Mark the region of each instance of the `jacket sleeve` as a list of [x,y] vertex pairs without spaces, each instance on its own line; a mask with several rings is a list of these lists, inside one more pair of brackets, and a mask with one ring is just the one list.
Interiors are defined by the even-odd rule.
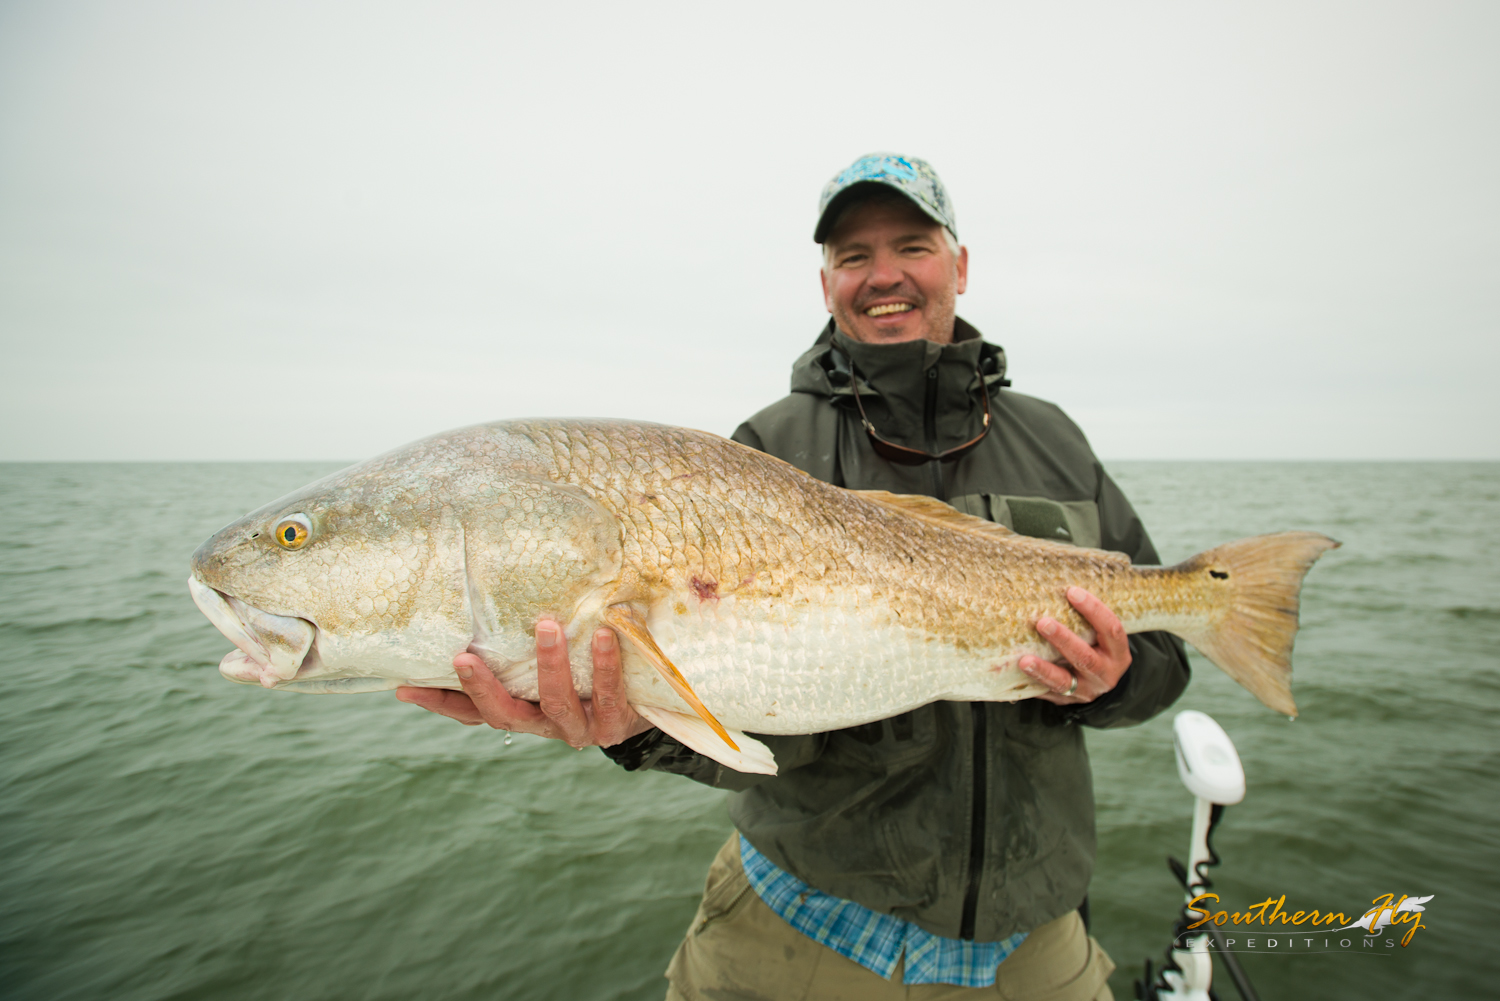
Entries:
[[[736,791],[749,788],[774,776],[740,773],[691,749],[658,729],[653,728],[612,747],[601,749],[605,755],[629,771],[645,769],[680,774],[706,785]],[[827,734],[784,736],[755,736],[772,750],[780,775],[811,762],[821,755],[827,740]],[[761,451],[765,451],[761,438],[747,421],[735,431],[730,439]]]
[[[612,747],[601,749],[605,755],[628,771],[647,769],[683,775],[708,786],[736,791],[749,788],[776,776],[741,773],[725,766],[687,747],[658,729],[653,728]],[[780,775],[815,760],[820,756],[827,741],[827,733],[783,736],[753,735],[771,749]]]
[[[1187,686],[1191,674],[1182,640],[1166,632],[1145,632],[1129,637],[1132,661],[1116,688],[1092,702],[1068,708],[1070,718],[1086,725],[1103,728],[1135,725],[1146,721],[1172,704]],[[1138,516],[1113,480],[1096,464],[1099,486],[1096,498],[1101,528],[1101,548],[1127,554],[1136,565],[1158,565],[1160,559]]]

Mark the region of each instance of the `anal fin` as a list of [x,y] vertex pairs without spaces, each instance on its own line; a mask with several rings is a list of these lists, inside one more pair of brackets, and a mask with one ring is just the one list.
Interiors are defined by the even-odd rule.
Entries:
[[[611,605],[606,608],[601,617],[604,622],[624,634],[657,670],[680,697],[689,704],[706,725],[732,749],[738,751],[739,747],[724,727],[703,704],[687,681],[659,648],[641,615],[628,605]],[[710,753],[690,744],[705,754]]]
[[734,751],[727,747],[719,734],[698,717],[660,708],[636,706],[635,711],[663,731],[688,747],[736,771],[756,774],[777,775],[777,768],[773,753],[765,744],[738,731],[729,731],[737,740],[738,746]]

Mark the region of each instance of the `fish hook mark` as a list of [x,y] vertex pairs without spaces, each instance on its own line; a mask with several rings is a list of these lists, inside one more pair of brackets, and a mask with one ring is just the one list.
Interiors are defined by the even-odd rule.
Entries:
[[718,583],[713,580],[704,580],[694,574],[690,582],[692,589],[700,601],[719,600]]

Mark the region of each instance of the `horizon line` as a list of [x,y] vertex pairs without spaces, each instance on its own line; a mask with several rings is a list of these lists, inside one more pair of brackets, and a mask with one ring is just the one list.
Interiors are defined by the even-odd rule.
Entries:
[[[1500,463],[1500,456],[1488,457],[1213,457],[1130,457],[1100,458],[1101,464],[1150,462],[1173,463],[1475,463]],[[351,465],[377,457],[372,455],[354,459],[320,458],[78,458],[44,459],[0,458],[0,465],[147,464],[321,464],[340,463]]]

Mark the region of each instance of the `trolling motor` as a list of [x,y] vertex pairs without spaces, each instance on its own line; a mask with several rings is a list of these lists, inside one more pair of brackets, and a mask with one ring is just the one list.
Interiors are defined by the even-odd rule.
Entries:
[[[1233,743],[1218,723],[1205,713],[1189,710],[1178,713],[1173,722],[1175,753],[1180,779],[1196,797],[1188,866],[1169,856],[1168,865],[1185,890],[1188,902],[1213,886],[1205,871],[1221,862],[1211,845],[1211,836],[1227,805],[1239,803],[1245,795],[1244,771]],[[1145,1001],[1219,1001],[1211,986],[1213,969],[1209,946],[1210,940],[1244,1001],[1260,1001],[1234,954],[1226,949],[1222,933],[1211,922],[1189,933],[1187,927],[1206,916],[1206,912],[1184,906],[1174,927],[1173,944],[1165,954],[1165,964],[1153,974],[1153,960],[1146,958],[1143,977],[1135,983],[1136,998]]]

